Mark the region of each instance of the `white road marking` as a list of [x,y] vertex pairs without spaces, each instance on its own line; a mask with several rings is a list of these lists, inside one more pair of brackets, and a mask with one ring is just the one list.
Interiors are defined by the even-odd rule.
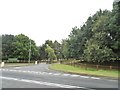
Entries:
[[23,72],[20,70],[18,70],[18,72]]
[[52,74],[55,75],[60,75],[60,73],[54,73],[56,74]]
[[71,77],[79,77],[81,75],[71,75]]
[[47,82],[37,81],[33,80],[21,79],[8,77],[4,77],[0,76],[0,78],[8,80],[11,80],[24,82],[38,84],[50,86],[54,86],[64,88],[84,88],[86,87],[82,87],[69,85],[60,84]]
[[7,68],[6,70],[2,70],[5,71],[9,71]]
[[26,71],[21,71],[24,72],[28,72]]
[[7,70],[10,71],[17,71],[15,70]]
[[93,79],[99,79],[101,78],[94,77],[90,77]]
[[34,71],[29,71],[29,73],[34,73]]
[[39,74],[39,72],[34,72],[34,74]]
[[87,76],[81,76],[79,77],[86,78],[90,78]]
[[[9,69],[0,69],[1,70],[5,71],[9,71],[13,72],[11,71],[15,72],[19,72],[28,73],[42,75],[46,75],[44,74],[49,75],[54,75],[58,76],[56,75],[60,76],[58,75],[63,76],[75,77],[88,78],[94,79],[98,80],[102,78],[94,77],[84,76],[73,74],[66,74],[58,73],[54,73],[42,72],[28,71],[19,70]],[[115,80],[108,80],[111,81],[117,81]]]
[[61,76],[70,76],[70,74],[64,74]]
[[26,71],[27,73],[31,73],[31,71]]
[[16,67],[13,69],[20,69],[22,67]]
[[54,73],[48,73],[50,75]]

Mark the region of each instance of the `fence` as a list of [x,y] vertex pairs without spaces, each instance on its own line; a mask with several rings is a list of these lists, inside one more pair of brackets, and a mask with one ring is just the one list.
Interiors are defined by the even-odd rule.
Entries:
[[61,62],[62,64],[71,65],[71,66],[83,68],[87,70],[88,69],[89,69],[102,70],[100,69],[104,70],[120,70],[120,67],[118,66],[106,66],[100,65],[86,64],[80,63],[74,62],[76,63],[72,62]]

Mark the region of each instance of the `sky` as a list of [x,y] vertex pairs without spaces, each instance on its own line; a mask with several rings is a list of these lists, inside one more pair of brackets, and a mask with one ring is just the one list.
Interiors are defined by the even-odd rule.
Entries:
[[60,42],[63,39],[68,38],[68,36],[70,33],[73,27],[77,26],[78,27],[82,26],[85,21],[86,23],[87,18],[91,15],[96,14],[94,13],[100,9],[105,10],[105,9],[109,10],[113,10],[112,9],[113,0],[0,0],[0,13],[1,11],[0,18],[0,34],[9,34],[16,35],[21,34],[21,33],[26,35],[36,42],[36,44],[37,46],[42,45],[45,41],[46,40],[56,40]]

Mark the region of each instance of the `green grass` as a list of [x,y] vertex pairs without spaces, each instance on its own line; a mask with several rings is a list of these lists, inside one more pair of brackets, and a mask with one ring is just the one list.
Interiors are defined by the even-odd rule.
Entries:
[[34,63],[5,63],[5,66],[3,67],[16,67],[25,66],[34,65]]
[[[116,70],[98,70],[98,71],[94,69],[89,69],[85,70],[84,68],[69,66],[71,65],[56,64],[52,64],[49,68],[54,70],[58,70],[71,73],[82,74],[87,75],[100,76],[109,77],[118,78],[118,71]],[[119,73],[120,75],[120,72]]]

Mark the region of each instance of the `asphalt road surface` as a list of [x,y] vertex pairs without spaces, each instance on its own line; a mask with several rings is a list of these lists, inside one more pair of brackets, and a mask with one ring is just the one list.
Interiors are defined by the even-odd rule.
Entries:
[[45,64],[44,63],[40,64],[31,66],[18,67],[4,68],[1,69],[0,67],[0,71],[2,72],[2,75],[0,75],[0,80],[2,80],[2,88],[74,88],[84,90],[96,90],[98,88],[118,88],[118,80],[104,78],[98,77],[87,76],[71,74],[61,72],[50,70],[48,68],[49,64]]

